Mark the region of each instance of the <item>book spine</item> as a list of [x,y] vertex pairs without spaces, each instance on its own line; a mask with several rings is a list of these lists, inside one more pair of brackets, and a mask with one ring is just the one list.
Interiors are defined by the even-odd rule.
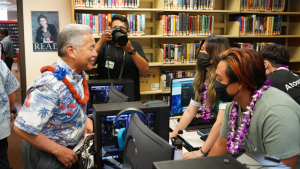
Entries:
[[142,35],[145,35],[145,14],[141,14],[142,18]]
[[103,34],[107,27],[106,24],[107,23],[106,18],[107,18],[106,14],[102,14],[102,34]]
[[190,46],[190,62],[193,63],[194,63],[195,59],[194,61],[194,43],[191,43]]
[[75,18],[75,23],[78,24],[79,24],[79,14],[77,12],[75,15],[76,20]]
[[90,27],[90,18],[89,14],[86,14],[86,25]]
[[176,36],[179,36],[179,22],[180,24],[179,20],[179,16],[178,15],[174,16],[176,17]]
[[79,19],[79,24],[83,24],[82,14],[80,12],[78,16],[79,17],[78,21]]
[[183,32],[183,35],[186,35],[186,13],[182,13],[183,18],[182,16],[183,23],[182,21],[183,25],[182,27],[184,28],[182,28]]
[[179,35],[183,35],[182,31],[183,32],[182,16],[182,13],[179,13]]
[[163,44],[163,62],[165,65],[166,61],[166,44]]
[[186,13],[186,35],[189,35],[190,34],[189,29],[189,13]]
[[98,14],[98,18],[99,30],[98,36],[101,36],[103,32],[102,23],[102,14]]
[[96,35],[96,25],[95,22],[96,24],[95,18],[94,14],[93,16],[92,14],[92,25],[93,35]]
[[177,63],[178,61],[178,45],[175,45],[175,47],[174,52],[175,50],[174,55],[174,62]]
[[133,14],[130,14],[130,36],[133,36],[133,16],[134,18]]
[[187,43],[187,59],[186,63],[190,63],[190,43]]
[[178,45],[178,58],[177,62],[180,63],[182,62],[182,45]]
[[136,14],[133,14],[133,36],[137,35],[136,34]]
[[98,15],[95,15],[95,28],[96,26],[95,30],[96,29],[95,35],[98,36],[99,32],[99,26],[98,19]]

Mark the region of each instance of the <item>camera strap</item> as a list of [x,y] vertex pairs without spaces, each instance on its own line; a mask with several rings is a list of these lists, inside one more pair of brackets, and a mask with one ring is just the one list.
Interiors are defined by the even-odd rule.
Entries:
[[[125,60],[125,51],[124,49],[124,54],[122,56],[122,60],[120,72],[118,80],[119,79],[123,78],[122,77],[123,71]],[[108,70],[108,77],[110,80],[110,73],[109,68],[107,68]],[[115,47],[115,51],[117,59],[118,61],[118,55]],[[109,65],[110,60],[109,62],[109,55],[107,55],[107,60]],[[109,45],[106,53],[108,53],[109,47],[111,45]]]

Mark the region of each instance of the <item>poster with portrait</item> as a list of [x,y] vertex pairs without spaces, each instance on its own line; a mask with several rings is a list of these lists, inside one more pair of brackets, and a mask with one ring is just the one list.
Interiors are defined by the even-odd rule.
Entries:
[[58,12],[54,11],[33,11],[31,12],[32,26],[33,50],[35,52],[40,52],[57,51],[57,40],[59,32],[59,19]]

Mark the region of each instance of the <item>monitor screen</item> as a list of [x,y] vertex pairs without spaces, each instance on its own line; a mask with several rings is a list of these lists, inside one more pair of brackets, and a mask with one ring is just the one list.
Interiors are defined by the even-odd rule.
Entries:
[[182,115],[183,113],[187,108],[193,95],[194,91],[192,83],[193,83],[194,77],[190,78],[188,78],[172,79],[171,94],[171,112],[172,116],[177,115]]
[[[95,104],[101,104],[106,103],[106,100],[110,89],[110,85],[108,86],[100,85],[102,86],[89,86],[89,93],[90,95],[89,100],[87,104],[87,114],[93,113],[92,112],[92,105]],[[119,92],[124,93],[124,85],[114,85],[114,86]]]
[[131,121],[128,129],[127,134],[124,151],[123,169],[152,169],[153,165],[153,162],[172,160],[174,159],[174,149],[172,145],[149,129],[142,121],[144,121],[136,114],[132,114]]
[[[123,168],[123,149],[117,149],[114,142],[112,138],[112,126],[116,116],[110,116],[112,115],[108,116],[102,116],[101,118],[102,124],[101,122],[102,128],[101,126],[102,130],[101,132],[102,136],[102,145],[101,149],[102,149],[102,160],[101,164],[102,164],[101,168],[104,169],[119,168]],[[130,123],[131,119],[131,114],[126,114],[118,117],[116,121],[116,129],[125,128],[127,129]],[[145,113],[149,121],[149,126],[152,131],[155,131],[155,113]],[[146,120],[143,115],[138,115],[138,116],[144,124],[147,124]]]

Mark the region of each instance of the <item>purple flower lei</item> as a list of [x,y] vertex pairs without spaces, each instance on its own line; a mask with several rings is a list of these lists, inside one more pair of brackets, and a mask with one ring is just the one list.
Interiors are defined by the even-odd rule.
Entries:
[[267,89],[271,86],[272,82],[271,80],[267,79],[264,85],[261,89],[257,90],[255,90],[252,94],[251,99],[249,102],[249,106],[246,107],[247,111],[243,113],[243,117],[242,122],[238,128],[237,128],[236,124],[238,124],[236,122],[238,118],[238,107],[239,107],[238,103],[234,102],[232,111],[229,114],[230,118],[229,123],[231,130],[228,134],[227,145],[228,152],[232,154],[237,153],[242,149],[242,144],[244,141],[249,135],[248,133],[251,119],[252,114],[253,116],[253,112],[256,108],[254,106],[258,99],[258,98],[262,97],[263,93],[262,92]]
[[206,121],[210,121],[208,120],[212,119],[212,115],[211,111],[213,108],[213,104],[206,106],[208,105],[205,105],[207,93],[208,84],[207,86],[207,81],[206,79],[203,85],[203,90],[202,95],[203,103],[202,101],[201,112],[202,110],[201,116],[204,122]]
[[278,70],[278,68],[282,68],[281,67],[289,69],[289,67],[285,65],[282,65],[280,66],[276,69],[273,71],[269,73],[271,73],[276,72],[274,71]]

